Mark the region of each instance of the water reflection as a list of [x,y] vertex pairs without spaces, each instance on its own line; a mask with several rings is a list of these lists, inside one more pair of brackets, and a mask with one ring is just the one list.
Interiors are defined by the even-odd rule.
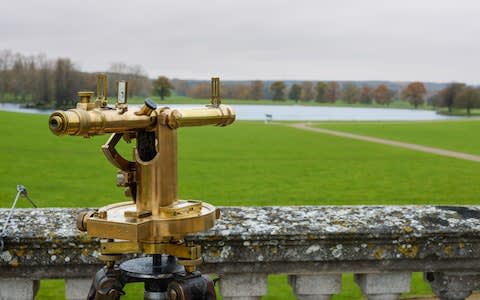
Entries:
[[[340,121],[406,121],[429,120],[437,120],[454,119],[459,117],[454,117],[439,115],[433,111],[384,108],[360,108],[342,107],[310,106],[293,106],[271,105],[232,105],[237,114],[237,120],[265,120],[267,115],[271,115],[273,120],[284,121],[327,121],[331,120]],[[54,110],[44,110],[25,108],[18,104],[6,103],[0,103],[0,110],[16,112],[42,114],[49,114]],[[165,104],[161,104],[174,108],[196,107],[192,104],[177,104],[173,105]],[[138,107],[138,105],[130,105],[133,107]]]

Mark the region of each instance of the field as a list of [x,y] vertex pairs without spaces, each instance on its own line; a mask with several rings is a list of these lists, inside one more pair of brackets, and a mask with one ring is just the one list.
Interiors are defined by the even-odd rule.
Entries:
[[[308,132],[282,126],[267,125],[259,122],[238,122],[227,128],[210,127],[179,129],[179,194],[184,199],[199,199],[218,205],[299,205],[303,204],[322,205],[388,204],[479,204],[480,187],[472,182],[480,180],[480,169],[477,163],[385,146]],[[95,207],[123,200],[122,192],[115,186],[115,170],[104,158],[99,148],[106,140],[106,135],[86,139],[79,137],[55,137],[47,129],[47,116],[0,112],[0,125],[4,132],[0,145],[1,162],[0,167],[0,207],[8,207],[16,194],[15,184],[24,184],[32,197],[40,207],[55,206],[86,206]],[[425,122],[413,124],[395,123],[398,134],[383,131],[383,137],[405,139],[409,142],[427,143],[439,147],[447,146],[458,151],[475,150],[474,132],[480,123],[471,122]],[[389,124],[336,123],[332,124],[323,123],[319,126],[342,130],[367,130],[373,134]],[[284,276],[271,276],[268,299],[285,299],[285,291],[289,291]],[[345,274],[344,292],[333,299],[360,299],[358,288],[352,283],[351,275]],[[38,299],[56,299],[51,290],[60,291],[60,281],[46,281]],[[428,293],[428,288],[421,284],[420,274],[415,274],[414,294]],[[129,153],[131,146],[122,146],[123,153]],[[21,201],[21,206],[28,207],[28,203]]]
[[335,123],[331,122],[319,123],[315,123],[315,127],[330,129],[335,130],[400,141],[434,147],[473,154],[480,155],[480,140],[478,134],[480,131],[480,124],[479,120],[472,119],[468,120],[443,121],[427,122],[345,122]]

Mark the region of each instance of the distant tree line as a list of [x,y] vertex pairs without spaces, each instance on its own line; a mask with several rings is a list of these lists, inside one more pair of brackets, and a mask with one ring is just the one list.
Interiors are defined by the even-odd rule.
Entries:
[[[322,81],[317,82],[307,81],[299,83],[294,83],[289,86],[283,81],[274,81],[269,86],[265,86],[264,82],[257,80],[248,84],[242,83],[222,85],[222,94],[224,98],[237,99],[264,99],[269,98],[275,101],[284,101],[288,99],[297,102],[335,103],[339,101],[349,104],[377,104],[388,106],[395,100],[406,101],[415,108],[427,104],[436,107],[446,107],[450,113],[454,107],[465,109],[469,115],[472,109],[480,106],[480,90],[474,87],[470,87],[462,83],[451,83],[443,89],[428,92],[424,83],[417,81],[407,83],[397,90],[390,88],[384,83],[373,85],[350,82]],[[206,82],[191,82],[175,79],[173,84],[178,95],[188,96],[194,98],[208,98],[210,94],[210,85]]]
[[[321,81],[288,82],[282,81],[266,82],[259,80],[222,83],[221,92],[223,98],[234,99],[271,99],[275,101],[284,101],[288,99],[299,102],[333,103],[340,101],[349,104],[378,104],[388,106],[394,99],[407,101],[416,108],[426,103],[435,107],[447,109],[450,113],[455,109],[465,109],[468,115],[472,109],[480,107],[480,89],[461,83],[452,83],[439,90],[428,92],[424,83],[417,81],[392,89],[386,83],[368,84],[353,82]],[[77,92],[81,90],[96,90],[96,73],[83,72],[68,58],[47,59],[45,55],[27,56],[4,49],[0,54],[0,101],[7,101],[28,103],[37,107],[54,107],[59,108],[72,107],[77,101]],[[109,80],[109,95],[114,96],[116,80],[129,80],[129,96],[137,96],[144,97],[157,94],[162,99],[171,96],[173,89],[177,96],[206,99],[210,97],[210,83],[206,81],[198,81],[175,79],[160,76],[154,80],[148,78],[142,67],[138,65],[130,66],[121,62],[111,63],[107,73]]]
[[[232,83],[222,83],[221,90],[221,94],[223,98],[234,99],[249,99],[256,100],[265,99],[266,93],[264,82],[259,80],[255,80],[250,82]],[[185,80],[173,79],[172,81],[175,91],[178,96],[185,96],[197,99],[202,99],[209,98],[211,93],[211,87],[209,82],[193,82]]]
[[471,114],[471,110],[475,108],[480,108],[480,88],[466,85],[467,84],[453,82],[446,87],[430,97],[426,100],[434,107],[446,108],[450,114],[455,109],[465,109],[468,116]]
[[[222,84],[222,97],[232,99],[249,99],[253,100],[268,99],[275,101],[284,101],[288,99],[300,102],[334,103],[340,100],[350,104],[359,103],[368,104],[375,103],[389,106],[398,91],[393,90],[383,83],[373,87],[368,85],[357,86],[354,82],[339,83],[335,81],[325,81],[315,82],[307,81],[300,83],[295,83],[289,86],[283,81],[275,81],[268,86],[262,81],[256,80],[248,83],[243,82],[237,83]],[[185,80],[175,79],[171,81],[175,89],[177,95],[201,99],[210,97],[210,84],[207,82],[194,82]]]
[[[45,55],[27,56],[4,49],[0,54],[0,100],[28,103],[36,107],[61,108],[71,107],[78,101],[77,92],[81,90],[96,90],[96,73],[81,72],[69,58],[47,59]],[[113,95],[116,88],[115,81],[120,79],[129,81],[129,95],[144,96],[150,95],[152,90],[152,83],[140,66],[128,66],[122,63],[113,63],[107,73],[109,80],[109,94]]]

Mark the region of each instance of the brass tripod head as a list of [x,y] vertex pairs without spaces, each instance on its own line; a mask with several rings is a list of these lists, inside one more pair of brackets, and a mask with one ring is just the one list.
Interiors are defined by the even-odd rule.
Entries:
[[[80,230],[87,231],[90,236],[106,239],[101,244],[102,257],[110,265],[118,255],[129,253],[166,254],[176,256],[188,271],[192,271],[201,261],[199,246],[184,244],[183,237],[189,233],[205,231],[212,227],[219,216],[217,209],[208,203],[190,200],[179,200],[177,196],[177,140],[176,130],[181,127],[209,125],[225,126],[234,122],[235,114],[231,107],[220,104],[219,77],[212,78],[212,99],[211,104],[201,108],[187,109],[171,109],[167,107],[158,108],[152,100],[146,99],[144,105],[138,109],[130,110],[127,103],[127,82],[121,81],[117,83],[117,102],[114,108],[107,105],[107,84],[105,75],[100,75],[98,79],[96,100],[91,102],[92,92],[79,92],[80,100],[76,108],[65,111],[55,111],[49,118],[49,128],[55,135],[74,135],[86,137],[113,133],[102,149],[106,157],[120,171],[116,182],[127,189],[132,201],[113,204],[79,216],[77,225]],[[116,151],[115,147],[122,137],[127,140],[137,139],[132,161],[123,157]]]

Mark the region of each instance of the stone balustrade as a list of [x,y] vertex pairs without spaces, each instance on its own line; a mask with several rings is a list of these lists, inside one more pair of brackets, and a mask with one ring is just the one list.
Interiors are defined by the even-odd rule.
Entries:
[[[203,273],[220,274],[220,290],[224,300],[250,300],[259,299],[266,294],[267,274],[287,274],[289,283],[298,300],[328,299],[341,290],[341,273],[352,272],[367,299],[398,299],[401,294],[409,291],[411,272],[422,272],[439,299],[450,300],[465,299],[475,290],[480,288],[480,206],[469,207],[439,206],[298,206],[292,207],[221,207],[222,216],[215,227],[207,232],[191,235],[186,238],[202,246],[204,261],[200,268]],[[49,208],[45,209],[20,209],[15,212],[4,239],[4,246],[0,254],[0,299],[33,299],[41,279],[64,278],[66,299],[84,299],[91,283],[92,277],[101,266],[98,258],[98,240],[89,238],[75,227],[76,216],[86,209]],[[0,229],[8,213],[8,209],[0,209]]]

